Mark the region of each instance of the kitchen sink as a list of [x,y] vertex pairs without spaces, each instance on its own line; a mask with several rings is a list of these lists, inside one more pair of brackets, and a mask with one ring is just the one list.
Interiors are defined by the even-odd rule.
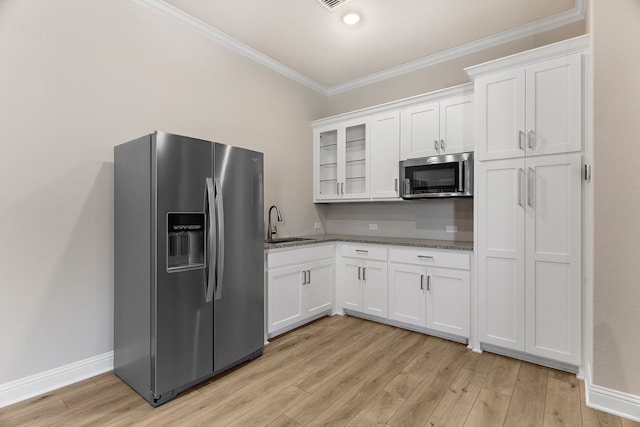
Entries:
[[294,237],[283,237],[285,238],[281,238],[265,239],[266,244],[267,243],[282,243],[295,242],[306,241],[315,240],[310,238]]

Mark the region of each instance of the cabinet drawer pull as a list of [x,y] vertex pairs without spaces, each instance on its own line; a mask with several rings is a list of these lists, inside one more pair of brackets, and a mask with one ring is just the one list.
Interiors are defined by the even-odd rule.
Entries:
[[417,256],[419,259],[434,260],[434,256],[418,255]]

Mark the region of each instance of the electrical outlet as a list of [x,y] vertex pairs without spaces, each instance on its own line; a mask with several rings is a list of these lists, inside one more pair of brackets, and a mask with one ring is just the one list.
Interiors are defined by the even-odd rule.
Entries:
[[314,223],[314,229],[321,229],[321,223],[316,223],[318,222]]
[[378,224],[369,224],[369,230],[378,230]]
[[458,231],[458,227],[453,225],[449,225],[451,226],[446,226],[446,232],[449,233],[456,233]]

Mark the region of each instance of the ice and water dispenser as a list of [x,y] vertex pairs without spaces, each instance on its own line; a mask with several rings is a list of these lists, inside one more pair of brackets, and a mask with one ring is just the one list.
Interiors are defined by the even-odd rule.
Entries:
[[167,213],[167,268],[169,272],[197,268],[205,267],[205,213]]

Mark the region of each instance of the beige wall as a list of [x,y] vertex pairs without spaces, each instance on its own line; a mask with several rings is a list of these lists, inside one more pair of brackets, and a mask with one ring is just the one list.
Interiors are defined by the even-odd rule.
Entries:
[[640,2],[636,0],[620,0],[605,2],[595,0],[590,5],[590,29],[592,33],[593,79],[593,306],[593,344],[592,377],[593,384],[640,396],[640,275],[638,267],[640,256],[640,194],[635,190],[638,179],[638,159],[640,155],[640,140],[637,121],[640,116]]
[[278,202],[286,221],[279,227],[283,234],[311,233],[319,216],[312,202],[312,150],[310,121],[326,115],[326,98],[214,43],[190,29],[129,0],[0,0],[0,208],[1,239],[0,252],[0,384],[111,351],[113,311],[113,203],[113,146],[156,129],[208,139],[265,152],[265,205]]

